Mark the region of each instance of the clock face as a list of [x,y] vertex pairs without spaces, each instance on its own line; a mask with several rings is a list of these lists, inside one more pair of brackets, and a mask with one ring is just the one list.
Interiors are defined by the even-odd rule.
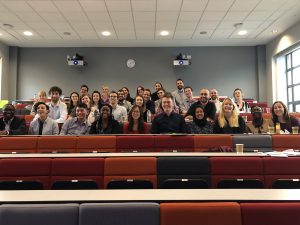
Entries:
[[126,63],[127,67],[129,68],[133,68],[135,65],[135,60],[133,59],[128,59]]

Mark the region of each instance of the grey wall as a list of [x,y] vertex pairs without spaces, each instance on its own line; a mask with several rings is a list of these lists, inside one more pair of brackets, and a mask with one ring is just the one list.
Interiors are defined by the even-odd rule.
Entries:
[[[100,89],[101,85],[106,84],[112,89],[117,89],[123,86],[128,86],[132,95],[138,85],[143,85],[148,88],[153,89],[154,81],[161,81],[166,89],[171,91],[175,89],[175,82],[177,78],[181,78],[185,81],[185,85],[190,85],[195,89],[194,94],[198,95],[199,87],[218,88],[221,95],[232,95],[233,88],[240,87],[244,90],[246,97],[258,98],[258,88],[257,55],[256,47],[192,47],[190,48],[19,48],[18,73],[17,96],[20,99],[26,99],[30,98],[41,89],[48,91],[49,87],[53,85],[58,85],[62,88],[65,95],[67,95],[74,90],[79,90],[80,85],[84,83],[90,86],[90,90]],[[89,65],[83,68],[79,68],[67,66],[66,59],[67,55],[73,56],[77,52],[84,56]],[[172,59],[181,52],[187,53],[192,55],[192,65],[185,67],[172,67]],[[132,69],[127,68],[125,63],[128,58],[134,58],[136,61],[136,66]]]
[[4,44],[1,41],[0,44],[0,56],[2,59],[2,72],[1,89],[0,87],[1,93],[1,99],[8,99],[9,97],[9,90],[8,86],[9,82],[9,68],[8,70],[9,64],[9,47]]

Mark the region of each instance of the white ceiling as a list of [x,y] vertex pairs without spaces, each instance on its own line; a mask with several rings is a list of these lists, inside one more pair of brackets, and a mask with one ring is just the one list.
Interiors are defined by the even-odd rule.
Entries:
[[[221,45],[226,46],[231,45],[240,46],[238,45],[250,46],[268,43],[272,39],[300,20],[300,0],[0,0],[0,41],[12,46],[29,47],[52,47],[56,46],[63,47],[124,46],[208,46]],[[248,34],[244,36],[236,35],[239,30],[232,25],[243,22],[241,29],[248,29]],[[160,30],[168,30],[171,35],[164,37],[159,35]],[[31,30],[34,35],[28,38],[22,34],[26,30]],[[111,31],[112,35],[106,38],[100,34],[105,30]],[[8,28],[2,24],[11,24],[14,28]],[[64,32],[70,32],[72,35],[65,35]],[[199,34],[205,30],[208,34]],[[275,35],[272,30],[279,30]]]

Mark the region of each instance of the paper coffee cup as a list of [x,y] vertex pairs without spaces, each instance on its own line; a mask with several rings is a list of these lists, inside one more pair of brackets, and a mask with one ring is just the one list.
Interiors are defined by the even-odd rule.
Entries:
[[243,153],[244,145],[245,144],[236,144],[236,152],[239,153]]
[[293,126],[292,129],[292,134],[298,134],[299,132],[299,127],[297,126]]

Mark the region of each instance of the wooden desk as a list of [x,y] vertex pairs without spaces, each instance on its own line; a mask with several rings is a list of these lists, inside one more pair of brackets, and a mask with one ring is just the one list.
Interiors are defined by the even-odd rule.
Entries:
[[0,191],[0,203],[34,203],[75,202],[110,202],[135,201],[133,202],[144,201],[164,202],[179,201],[300,201],[300,189],[197,189],[181,189],[177,190],[171,189],[152,189],[150,190],[53,190],[31,191]]

